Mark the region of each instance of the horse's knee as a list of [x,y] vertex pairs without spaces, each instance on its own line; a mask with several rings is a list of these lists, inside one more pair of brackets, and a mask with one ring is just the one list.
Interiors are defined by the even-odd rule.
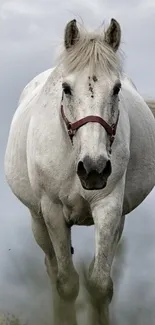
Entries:
[[70,301],[76,300],[77,297],[79,292],[79,277],[76,271],[75,270],[72,272],[73,273],[68,275],[60,274],[57,277],[57,289],[60,296],[63,300]]
[[109,274],[108,273],[104,273],[104,271],[100,274],[92,273],[89,279],[89,287],[91,294],[96,300],[97,301],[104,300],[110,303],[112,299],[113,295],[113,282]]

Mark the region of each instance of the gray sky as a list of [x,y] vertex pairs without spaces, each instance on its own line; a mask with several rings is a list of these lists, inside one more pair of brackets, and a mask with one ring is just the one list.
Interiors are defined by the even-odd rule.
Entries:
[[[0,242],[0,271],[0,308],[18,314],[22,320],[28,321],[28,325],[49,325],[50,308],[48,283],[43,264],[43,255],[32,237],[30,226],[30,218],[26,209],[12,194],[5,181],[3,171],[3,162],[4,154],[10,122],[17,105],[17,101],[23,88],[30,79],[40,72],[52,66],[62,43],[65,24],[71,19],[76,18],[79,22],[82,18],[87,27],[96,28],[105,21],[106,26],[112,17],[116,18],[120,23],[122,28],[122,48],[126,56],[124,65],[126,71],[136,84],[140,93],[146,98],[155,98],[155,67],[154,63],[155,51],[155,40],[154,36],[155,26],[155,0],[132,0],[128,1],[100,0],[92,1],[74,0],[70,1],[54,0],[0,0],[0,87],[1,109],[2,114],[0,132],[0,187],[1,213]],[[155,230],[154,211],[155,206],[154,199],[155,192],[153,191],[146,201],[128,217],[124,233],[125,239],[125,253],[119,256],[116,268],[121,278],[113,308],[115,316],[117,315],[116,325],[143,324],[154,325],[155,315],[154,311],[155,291],[155,264],[153,260],[155,243],[154,228]],[[76,256],[91,256],[94,248],[92,236],[93,230],[81,228],[73,230]],[[47,313],[47,317],[39,312],[41,304]],[[138,316],[137,309],[141,310]],[[80,232],[80,241],[78,240]]]

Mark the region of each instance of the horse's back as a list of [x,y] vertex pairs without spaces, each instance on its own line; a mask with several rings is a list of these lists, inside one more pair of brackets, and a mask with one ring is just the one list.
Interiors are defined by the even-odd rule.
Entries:
[[18,106],[15,112],[12,123],[17,119],[18,120],[19,115],[23,114],[26,109],[27,112],[30,111],[32,106],[31,103],[36,97],[39,93],[43,87],[48,78],[52,72],[53,71],[53,67],[52,69],[49,69],[41,73],[35,77],[26,85],[21,94],[19,99]]
[[22,92],[19,100],[19,104],[15,113],[13,117],[10,129],[6,151],[5,156],[5,174],[9,185],[13,192],[26,206],[29,205],[28,207],[37,207],[38,203],[31,188],[29,177],[27,162],[27,136],[32,114],[34,109],[37,109],[37,106],[33,104],[36,103],[36,99],[43,87],[43,86],[51,73],[53,69],[49,69],[35,77],[35,78],[28,83]]
[[43,72],[42,72],[36,76],[26,85],[21,94],[19,100],[18,104],[19,106],[21,102],[31,93],[35,90],[37,90],[37,86],[38,87],[43,84],[44,84],[44,83],[47,79],[48,77],[51,73],[53,69],[52,68],[47,70]]

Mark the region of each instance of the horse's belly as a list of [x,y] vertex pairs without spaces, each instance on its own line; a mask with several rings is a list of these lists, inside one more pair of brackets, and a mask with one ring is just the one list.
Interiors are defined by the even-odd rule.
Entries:
[[155,185],[155,147],[154,145],[149,155],[149,152],[148,154],[148,158],[143,159],[139,159],[140,155],[137,159],[138,163],[131,161],[129,164],[129,166],[126,177],[126,183],[125,190],[123,214],[127,214],[129,213],[142,203],[143,201],[151,191]]
[[22,119],[21,116],[11,127],[8,141],[5,156],[5,173],[7,181],[12,191],[18,198],[21,202],[29,208],[35,208],[38,204],[31,187],[28,174],[27,161],[27,156],[26,152],[27,148],[27,135],[30,117],[26,117]]

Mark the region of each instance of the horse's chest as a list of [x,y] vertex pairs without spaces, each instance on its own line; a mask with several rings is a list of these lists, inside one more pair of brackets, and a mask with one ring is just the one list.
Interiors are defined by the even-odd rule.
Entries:
[[92,225],[93,223],[93,221],[90,206],[88,202],[82,197],[78,194],[70,194],[72,195],[67,195],[62,198],[63,208],[64,215],[67,223],[72,226],[73,225]]

